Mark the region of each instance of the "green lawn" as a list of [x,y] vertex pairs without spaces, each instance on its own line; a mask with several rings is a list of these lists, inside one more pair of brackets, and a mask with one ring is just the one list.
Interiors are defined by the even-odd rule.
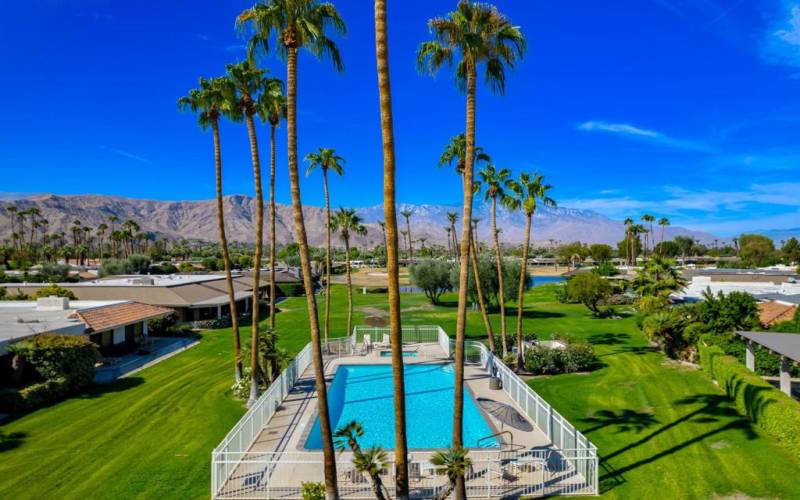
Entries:
[[[690,498],[735,495],[755,497],[800,498],[800,483],[795,479],[800,464],[783,449],[750,425],[700,372],[670,363],[647,346],[633,319],[607,320],[590,319],[583,306],[557,304],[550,286],[527,294],[524,327],[546,337],[560,331],[592,342],[605,367],[587,375],[571,375],[536,379],[530,384],[597,444],[603,461],[600,489],[609,496],[631,497]],[[223,330],[205,333],[199,345],[117,384],[106,386],[0,426],[0,498],[132,498],[208,498],[210,452],[245,410],[231,397],[231,332]],[[429,306],[422,295],[403,295],[404,321],[408,324],[439,324],[452,333],[455,323],[455,295],[447,294],[441,307]],[[282,331],[282,345],[295,353],[309,340],[304,298],[294,298],[282,303],[278,323]],[[386,310],[385,295],[360,295],[356,295],[356,324],[374,308]],[[344,335],[345,309],[344,288],[335,287],[332,337]],[[477,338],[482,324],[478,313],[469,313],[470,337]]]

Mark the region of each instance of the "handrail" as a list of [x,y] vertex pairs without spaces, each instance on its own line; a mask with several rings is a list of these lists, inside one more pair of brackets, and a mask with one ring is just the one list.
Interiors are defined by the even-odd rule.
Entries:
[[481,441],[496,437],[501,435],[508,434],[510,437],[510,445],[513,450],[513,446],[514,448],[513,433],[510,433],[512,432],[508,430],[504,430],[487,436],[485,436],[477,440],[476,445],[480,445]]

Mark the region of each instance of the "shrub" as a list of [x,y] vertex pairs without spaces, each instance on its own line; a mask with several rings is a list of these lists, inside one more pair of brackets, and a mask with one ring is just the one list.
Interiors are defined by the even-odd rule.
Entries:
[[528,349],[525,354],[525,369],[535,374],[549,374],[572,373],[591,369],[596,364],[596,358],[593,349],[590,345],[582,343],[569,343],[562,349],[545,347],[538,345]]
[[192,323],[194,328],[209,330],[227,328],[232,325],[232,321],[230,316],[224,316],[221,318],[215,318],[206,320],[196,321]]
[[44,263],[36,276],[43,282],[49,282],[53,283],[58,282],[63,282],[67,280],[69,276],[69,266],[60,264],[48,263]]
[[305,292],[304,285],[301,283],[285,283],[281,284],[276,284],[276,291],[279,296],[293,297],[297,297],[304,296]]
[[800,459],[800,406],[791,398],[781,392],[757,375],[751,372],[734,358],[726,355],[719,346],[709,345],[702,338],[699,344],[701,366],[707,374],[718,382],[720,386],[735,403],[738,409],[763,430],[784,444],[796,456]]
[[608,261],[604,261],[592,269],[592,272],[600,276],[604,276],[605,277],[610,276],[614,276],[619,274],[619,269],[609,262]]
[[151,263],[150,258],[145,255],[135,254],[128,257],[127,262],[127,266],[130,272],[136,274],[145,274],[150,267]]
[[178,317],[174,314],[169,314],[160,318],[153,319],[148,322],[148,334],[151,336],[163,336],[168,335],[169,331],[176,323]]
[[439,299],[442,294],[452,288],[450,278],[450,273],[453,266],[446,262],[438,260],[426,259],[411,265],[410,270],[411,283],[422,289],[431,303],[435,305],[439,303]]
[[302,494],[303,500],[325,500],[325,488],[323,484],[318,482],[302,482]]
[[178,270],[183,273],[187,273],[192,272],[196,269],[194,267],[191,263],[187,262],[180,262],[178,266]]
[[93,380],[95,359],[95,346],[87,337],[76,336],[40,335],[16,344],[14,351],[19,354],[34,367],[38,374],[45,380],[63,379],[70,388],[79,388],[88,385]]
[[73,292],[54,283],[39,289],[33,294],[33,298],[35,299],[53,296],[58,297],[63,297],[67,298],[71,300],[77,300],[77,298]]
[[250,395],[250,377],[251,371],[249,367],[244,367],[242,371],[242,377],[239,381],[234,383],[231,387],[232,392],[235,398],[242,400],[247,400]]
[[14,390],[10,390],[0,393],[0,412],[15,413],[22,413],[31,411],[63,399],[69,394],[70,390],[69,386],[63,378],[59,378],[30,385],[18,391]]

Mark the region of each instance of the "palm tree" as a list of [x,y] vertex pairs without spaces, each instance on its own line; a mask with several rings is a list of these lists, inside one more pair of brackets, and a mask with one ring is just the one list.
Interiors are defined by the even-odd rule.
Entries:
[[511,177],[511,172],[505,168],[497,170],[494,165],[488,164],[479,173],[481,182],[486,188],[484,200],[491,203],[491,230],[494,243],[496,270],[498,278],[498,299],[500,308],[501,324],[501,333],[503,356],[508,354],[507,348],[504,288],[503,280],[502,253],[499,241],[499,233],[496,223],[496,213],[498,200],[506,207],[513,205],[513,194],[514,181]]
[[675,267],[673,261],[659,256],[654,256],[645,262],[633,283],[633,287],[638,296],[652,296],[667,297],[672,293],[682,289],[686,285],[686,281]]
[[[113,235],[115,232],[115,225],[119,220],[118,216],[112,215],[108,218],[110,225],[110,235]],[[111,253],[113,257],[117,257],[116,241],[110,238],[112,245]]]
[[362,437],[364,433],[363,427],[358,421],[350,421],[337,429],[334,435],[336,447],[343,450],[349,448],[353,451],[353,463],[357,471],[367,474],[370,478],[372,485],[373,493],[376,499],[381,500],[385,500],[387,497],[384,492],[384,488],[380,474],[387,464],[387,456],[381,447],[373,447],[366,450],[362,450],[358,442],[358,438]]
[[99,251],[99,255],[101,259],[103,257],[104,247],[104,239],[107,229],[108,231],[108,226],[104,223],[100,223],[96,230],[98,237]]
[[347,330],[348,336],[352,330],[353,296],[352,291],[351,273],[350,256],[350,239],[352,234],[360,235],[362,236],[367,234],[367,228],[363,226],[361,218],[357,215],[354,209],[347,209],[340,207],[334,216],[331,221],[331,230],[339,232],[344,243],[345,247],[345,263],[348,293],[348,305]]
[[648,240],[648,236],[651,244],[652,244],[653,228],[653,223],[655,220],[655,216],[648,214],[644,214],[641,218],[642,222],[649,223],[649,232],[647,229],[645,232],[645,241],[644,252],[646,256],[649,250]]
[[[231,269],[232,268],[225,227],[223,197],[221,144],[219,130],[219,119],[223,113],[238,116],[238,106],[232,106],[235,93],[230,80],[219,78],[208,80],[201,78],[199,84],[199,88],[190,90],[188,95],[180,98],[177,106],[182,110],[189,110],[198,114],[198,124],[203,131],[211,128],[213,138],[216,188],[217,222],[225,273],[234,345],[234,359],[235,379],[238,384],[242,377],[242,364],[238,315]],[[101,224],[98,228],[102,227],[105,232],[105,224]],[[102,249],[102,236],[100,245]]]
[[[520,29],[514,26],[494,7],[465,0],[460,0],[455,11],[444,17],[432,19],[427,23],[435,39],[421,43],[417,57],[419,69],[434,74],[445,64],[452,66],[457,58],[455,73],[457,87],[466,92],[465,159],[463,173],[463,191],[464,195],[461,244],[458,311],[456,328],[453,447],[461,448],[463,444],[463,412],[464,338],[466,323],[467,286],[473,193],[473,172],[475,153],[475,123],[478,65],[484,65],[484,80],[494,92],[502,94],[505,88],[505,66],[512,67],[524,53],[525,41]],[[456,499],[466,498],[463,476],[459,476],[456,489]]]
[[413,216],[413,211],[408,209],[400,212],[401,215],[405,218],[406,224],[406,231],[408,243],[409,261],[413,264],[413,256],[412,235],[410,227],[410,218],[412,214]]
[[432,457],[430,461],[436,468],[436,472],[441,475],[445,475],[449,478],[449,483],[447,487],[440,491],[435,500],[446,500],[458,487],[458,483],[463,480],[472,463],[468,456],[468,450],[463,448],[452,448],[450,449],[436,452]]
[[[439,159],[438,166],[453,165],[455,162],[455,169],[457,174],[462,175],[465,167],[466,145],[466,135],[462,133],[453,137],[446,146]],[[490,156],[484,152],[483,148],[479,146],[474,146],[474,155],[475,163],[479,162],[483,162],[487,163],[491,162]]]
[[550,207],[556,207],[556,202],[548,196],[548,192],[551,188],[550,184],[545,184],[543,176],[539,174],[522,173],[518,182],[513,186],[518,197],[515,202],[510,202],[513,206],[521,208],[526,217],[525,236],[518,289],[517,322],[516,326],[517,344],[517,360],[516,367],[517,371],[521,371],[524,365],[522,337],[522,322],[524,303],[524,292],[527,274],[527,265],[532,219],[539,204]]
[[490,350],[496,352],[493,329],[489,318],[488,309],[484,298],[483,289],[480,278],[478,257],[477,256],[479,249],[478,245],[477,228],[479,219],[473,217],[473,226],[470,255],[473,272],[473,278],[476,284],[476,290],[483,321],[487,333]]
[[275,269],[276,257],[276,208],[275,191],[276,169],[276,147],[275,132],[281,121],[286,119],[286,98],[282,84],[281,87],[274,86],[267,89],[261,95],[259,106],[267,115],[267,120],[270,125],[270,163],[269,186],[269,213],[270,247],[269,251],[270,273],[269,305],[270,329],[275,329],[276,315],[276,306],[275,302],[276,292],[276,273]]
[[660,253],[663,255],[664,248],[663,247],[666,226],[670,225],[670,222],[668,218],[664,217],[660,218],[658,222],[659,226],[661,226],[660,249]]
[[458,219],[458,215],[457,212],[448,212],[447,215],[448,220],[450,223],[452,238],[453,253],[457,262],[458,256],[460,252],[458,247],[458,243],[456,238],[456,234],[457,234],[455,225]]
[[632,238],[631,227],[634,222],[632,218],[628,217],[624,220],[624,224],[626,227],[625,235],[626,243],[626,261],[629,266],[632,265],[631,254],[632,256]]
[[329,57],[337,70],[342,71],[343,67],[337,46],[327,35],[329,28],[344,35],[346,27],[334,5],[314,0],[268,0],[244,11],[237,17],[237,24],[241,26],[250,25],[254,33],[248,44],[248,52],[252,57],[258,52],[270,53],[271,39],[275,38],[278,54],[286,59],[287,67],[287,129],[288,163],[294,223],[308,308],[312,350],[324,460],[326,496],[330,499],[338,498],[335,456],[332,440],[318,318],[300,190],[297,151],[297,57],[300,48],[305,48],[319,58],[323,56]]
[[401,319],[400,308],[398,246],[395,186],[396,182],[396,165],[394,141],[392,100],[390,80],[386,0],[375,0],[375,37],[383,155],[384,222],[381,226],[384,231],[386,254],[390,339],[392,355],[395,428],[395,493],[398,500],[407,500],[409,496],[404,376]]
[[259,106],[260,95],[268,89],[280,88],[282,84],[280,80],[266,78],[266,72],[254,66],[249,60],[227,66],[228,95],[230,100],[228,117],[235,121],[245,121],[248,133],[256,199],[256,227],[252,293],[251,334],[251,386],[248,404],[253,404],[258,396],[258,381],[259,365],[258,361],[259,331],[260,327],[259,320],[260,276],[263,248],[263,191],[261,177],[260,157],[254,117],[259,115],[262,119],[266,118],[264,109]]
[[[309,164],[305,175],[308,176],[317,168],[322,171],[323,181],[326,216],[326,289],[325,304],[324,337],[326,344],[329,336],[330,312],[330,291],[331,269],[331,212],[328,185],[328,169],[342,177],[345,160],[342,157],[337,155],[335,149],[319,147],[318,153],[310,153],[306,155],[305,160]],[[347,334],[350,334],[349,324]]]

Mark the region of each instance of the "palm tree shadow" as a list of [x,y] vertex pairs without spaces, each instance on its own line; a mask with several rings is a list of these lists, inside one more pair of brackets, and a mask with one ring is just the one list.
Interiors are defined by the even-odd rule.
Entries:
[[690,423],[710,424],[716,422],[722,424],[717,427],[703,432],[667,448],[618,469],[607,468],[599,481],[608,488],[615,488],[615,481],[627,472],[669,456],[693,444],[704,441],[720,433],[735,429],[741,432],[748,439],[755,439],[757,435],[748,419],[738,413],[727,396],[715,394],[701,394],[680,399],[674,402],[675,406],[692,405],[699,405],[699,407],[671,422],[664,425],[636,441],[628,444],[616,451],[601,457],[604,462],[623,455],[627,452],[645,444],[664,433],[678,426]]
[[617,412],[610,410],[601,410],[596,412],[591,416],[581,420],[592,426],[582,431],[588,433],[604,428],[611,427],[615,428],[615,433],[632,432],[640,433],[645,429],[657,424],[659,421],[652,413],[646,412],[641,412],[630,409],[624,409]]
[[0,453],[16,448],[22,445],[24,441],[28,437],[27,433],[21,432],[14,432],[7,434],[0,430]]
[[631,335],[624,333],[603,333],[599,334],[593,334],[587,337],[587,342],[594,345],[615,345],[626,344],[631,339]]

